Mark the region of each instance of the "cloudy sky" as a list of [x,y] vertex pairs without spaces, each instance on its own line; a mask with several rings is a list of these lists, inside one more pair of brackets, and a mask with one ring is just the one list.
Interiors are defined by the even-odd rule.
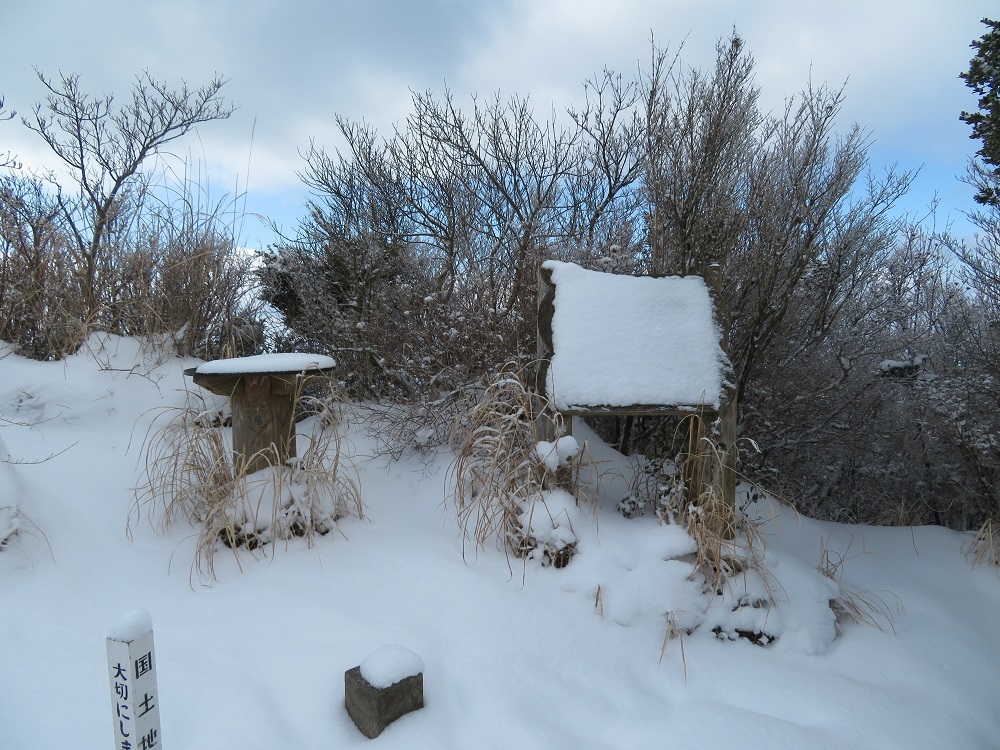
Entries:
[[[972,208],[971,190],[956,180],[976,146],[958,112],[975,107],[974,98],[957,75],[968,67],[971,41],[983,33],[980,18],[998,16],[995,0],[849,0],[822,3],[782,0],[341,0],[39,0],[18,2],[4,2],[4,62],[0,88],[7,107],[26,115],[45,94],[33,71],[79,73],[84,91],[127,96],[134,76],[143,70],[172,83],[203,84],[217,73],[229,80],[223,91],[239,108],[228,121],[205,124],[173,149],[203,173],[214,197],[246,189],[245,212],[268,215],[290,232],[308,197],[295,174],[311,137],[330,150],[338,145],[334,114],[367,120],[385,132],[407,115],[411,90],[441,92],[446,86],[458,96],[529,94],[538,112],[582,102],[582,81],[606,67],[630,75],[649,59],[649,35],[672,49],[684,42],[682,60],[686,66],[705,67],[713,62],[715,41],[737,29],[754,55],[764,106],[776,110],[811,81],[847,87],[841,131],[856,121],[870,132],[872,165],[923,170],[902,208],[919,219],[939,194],[938,227],[951,218],[958,235],[970,231],[960,212]],[[55,166],[39,138],[15,121],[0,124],[0,153],[11,150],[28,166]],[[243,241],[256,247],[273,239],[261,223],[249,217],[243,225]]]

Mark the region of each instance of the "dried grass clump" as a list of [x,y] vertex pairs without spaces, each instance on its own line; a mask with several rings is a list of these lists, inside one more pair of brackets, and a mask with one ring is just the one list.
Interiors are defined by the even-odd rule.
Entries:
[[[875,592],[857,589],[843,583],[842,576],[844,564],[851,557],[847,554],[854,542],[853,536],[844,553],[830,553],[828,537],[821,541],[820,564],[816,567],[823,575],[831,580],[838,586],[839,595],[829,603],[837,618],[838,633],[846,619],[858,624],[867,624],[881,631],[886,627],[895,633],[893,608],[898,612],[902,610],[902,603],[898,596],[890,592]],[[891,607],[885,597],[895,602],[895,608]]]
[[981,564],[992,566],[1000,566],[1000,526],[992,518],[988,518],[976,532],[971,539],[963,545],[963,549],[973,568]]
[[720,495],[720,483],[717,476],[724,459],[723,451],[715,440],[707,434],[699,417],[692,416],[683,423],[685,439],[683,450],[674,461],[657,464],[654,477],[643,480],[647,487],[655,487],[657,513],[661,518],[684,526],[697,545],[695,568],[704,575],[708,586],[719,592],[726,580],[749,569],[758,569],[763,575],[763,538],[757,531],[756,525],[736,514],[735,508]]
[[233,494],[236,475],[230,446],[223,431],[219,427],[219,412],[209,408],[201,394],[186,392],[186,405],[162,410],[159,420],[167,419],[159,428],[148,433],[143,448],[145,460],[145,482],[137,488],[129,526],[138,518],[142,507],[148,507],[150,519],[158,517],[157,531],[164,532],[179,519],[191,524],[204,523],[218,506],[224,505]]
[[452,494],[457,510],[458,522],[467,539],[473,540],[477,549],[493,539],[516,557],[539,558],[543,564],[565,567],[575,552],[576,540],[570,517],[553,491],[560,490],[569,493],[575,507],[584,498],[579,472],[589,461],[585,450],[559,456],[556,462],[548,451],[557,451],[558,443],[536,443],[533,432],[533,421],[543,410],[556,424],[556,434],[563,432],[559,416],[552,407],[527,387],[523,371],[516,363],[507,363],[486,385],[478,402],[467,414],[461,416],[453,428],[453,442],[458,443],[457,455],[450,468]]
[[676,639],[679,643],[682,666],[685,683],[687,682],[687,665],[684,644],[684,636],[690,632],[679,625],[676,612],[668,612],[666,615],[666,621],[664,637],[659,658],[661,664],[665,654],[669,643]]
[[[653,487],[657,513],[661,519],[684,527],[695,543],[692,577],[702,578],[705,593],[709,598],[709,608],[716,607],[726,613],[709,619],[718,638],[731,640],[739,638],[764,646],[774,642],[776,635],[767,629],[768,613],[774,605],[770,578],[765,565],[766,538],[761,532],[761,523],[736,513],[735,505],[722,498],[720,472],[725,456],[717,441],[707,433],[700,418],[692,416],[684,434],[685,445],[675,460],[656,464],[653,476],[640,479],[646,492]],[[668,628],[665,643],[677,636]],[[737,627],[736,622],[755,623],[753,627]]]
[[19,533],[21,526],[20,514],[16,506],[10,505],[6,506],[0,506],[0,552],[16,538]]
[[249,474],[246,469],[257,456],[234,458],[219,412],[208,408],[200,394],[187,393],[188,405],[174,409],[165,425],[147,435],[145,443],[145,481],[135,490],[135,500],[129,519],[129,532],[144,508],[157,530],[162,533],[180,520],[199,527],[194,568],[215,578],[214,557],[220,544],[235,551],[239,562],[239,550],[257,550],[275,541],[303,537],[311,547],[317,535],[322,536],[337,528],[340,520],[348,516],[365,517],[359,487],[344,451],[344,440],[340,426],[340,393],[329,385],[319,396],[300,399],[312,415],[313,425],[306,449],[283,465],[276,462],[276,450],[268,450],[269,468]]

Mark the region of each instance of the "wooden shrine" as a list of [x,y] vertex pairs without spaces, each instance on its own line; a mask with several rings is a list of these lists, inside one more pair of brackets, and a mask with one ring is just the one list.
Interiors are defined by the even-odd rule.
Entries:
[[[536,391],[572,425],[571,416],[688,416],[689,444],[702,454],[698,476],[688,476],[689,491],[695,499],[708,491],[726,507],[734,508],[736,412],[727,348],[715,303],[719,283],[718,274],[710,276],[633,277],[586,270],[574,264],[551,261],[544,263],[539,275]],[[554,424],[543,416],[536,420],[536,439],[553,440]]]

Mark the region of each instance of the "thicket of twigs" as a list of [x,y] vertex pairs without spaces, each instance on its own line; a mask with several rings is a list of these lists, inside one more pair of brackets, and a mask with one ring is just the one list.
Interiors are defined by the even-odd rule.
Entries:
[[200,124],[228,117],[233,108],[221,97],[222,79],[216,79],[200,89],[171,88],[147,74],[137,77],[132,97],[120,105],[110,96],[92,96],[83,90],[79,76],[63,73],[55,80],[38,73],[47,97],[23,123],[44,141],[64,172],[38,172],[16,165],[0,173],[0,339],[12,343],[20,354],[38,359],[55,359],[74,352],[93,330],[129,336],[171,335],[179,353],[207,358],[258,350],[263,345],[261,303],[253,288],[252,257],[238,248],[240,196],[214,198],[188,166],[165,154],[167,146]]
[[[47,98],[27,121],[69,172],[68,182],[8,167],[0,179],[0,336],[28,356],[51,360],[74,350],[89,331],[172,335],[178,352],[208,358],[259,351],[264,346],[334,354],[352,397],[431,405],[475,387],[507,361],[533,357],[537,268],[550,257],[616,273],[699,273],[718,263],[723,281],[717,302],[733,365],[742,434],[762,447],[741,469],[812,515],[860,522],[937,523],[960,529],[980,529],[1000,512],[1000,415],[1000,349],[996,333],[1000,252],[997,208],[987,205],[972,217],[983,231],[971,244],[894,218],[895,203],[909,186],[910,174],[873,169],[863,128],[836,131],[844,91],[809,84],[779,112],[762,111],[751,53],[736,33],[719,42],[714,68],[694,71],[654,43],[648,63],[632,78],[607,71],[585,82],[580,106],[540,119],[523,98],[474,100],[465,108],[452,92],[414,94],[411,117],[390,135],[340,117],[346,148],[331,154],[315,143],[306,150],[303,177],[315,196],[296,236],[252,258],[238,248],[238,220],[231,201],[213,201],[193,178],[144,163],[197,125],[230,115],[219,78],[201,88],[173,90],[145,74],[124,106],[83,92],[78,76],[40,77]],[[604,435],[629,451],[667,455],[655,422],[626,419]],[[277,307],[285,325],[265,343],[261,308],[265,301]],[[991,171],[971,171],[970,181],[996,180]]]
[[[506,360],[533,355],[537,266],[550,257],[616,273],[698,273],[718,262],[723,282],[718,307],[729,343],[743,435],[762,447],[742,468],[811,515],[863,522],[936,523],[974,529],[998,512],[1000,449],[987,438],[1000,428],[990,404],[1000,382],[1000,359],[993,341],[991,287],[998,252],[963,247],[944,234],[901,224],[892,211],[911,175],[871,168],[863,129],[835,130],[844,92],[820,86],[807,87],[778,114],[761,111],[751,55],[737,34],[719,43],[714,70],[691,70],[654,45],[649,65],[632,79],[607,72],[585,83],[583,104],[561,117],[539,118],[522,98],[476,100],[466,109],[452,92],[414,94],[411,118],[389,136],[361,123],[338,120],[347,148],[331,154],[315,143],[306,154],[305,180],[316,196],[295,240],[270,248],[261,277],[265,295],[283,314],[288,344],[334,349],[351,364],[348,386],[357,397],[432,403],[485,378]],[[655,422],[635,418],[601,434],[624,448],[654,456],[667,450]],[[957,251],[971,275],[961,279],[953,259]]]

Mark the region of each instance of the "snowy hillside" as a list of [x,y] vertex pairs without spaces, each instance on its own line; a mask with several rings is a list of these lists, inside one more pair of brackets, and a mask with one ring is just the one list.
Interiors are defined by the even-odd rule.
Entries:
[[[574,434],[598,461],[600,496],[596,508],[568,506],[560,510],[577,539],[577,554],[562,570],[510,557],[491,545],[478,551],[461,535],[445,493],[451,454],[438,446],[394,461],[378,456],[360,411],[348,412],[345,427],[365,507],[365,521],[348,517],[311,547],[299,538],[238,555],[223,547],[215,553],[215,581],[193,569],[198,529],[180,522],[161,535],[146,513],[126,531],[143,468],[142,446],[155,419],[185,400],[183,369],[198,363],[173,359],[159,364],[133,340],[95,336],[81,353],[61,362],[40,363],[0,351],[0,460],[0,570],[0,749],[113,748],[104,637],[122,614],[141,606],[152,615],[158,663],[162,747],[173,750],[346,748],[369,745],[344,711],[344,673],[384,646],[403,645],[423,660],[426,707],[396,721],[374,742],[381,748],[573,748],[768,748],[993,748],[1000,744],[1000,641],[1000,577],[995,569],[971,566],[962,551],[970,536],[936,527],[878,528],[815,522],[761,500],[747,509],[762,521],[766,574],[731,577],[722,596],[708,597],[692,566],[693,543],[684,530],[647,514],[626,520],[615,508],[627,491],[630,465],[578,422]],[[837,622],[829,601],[855,602],[870,623]],[[726,636],[749,630],[768,633],[774,640],[766,647]],[[824,550],[828,570],[839,583],[819,572]]]

